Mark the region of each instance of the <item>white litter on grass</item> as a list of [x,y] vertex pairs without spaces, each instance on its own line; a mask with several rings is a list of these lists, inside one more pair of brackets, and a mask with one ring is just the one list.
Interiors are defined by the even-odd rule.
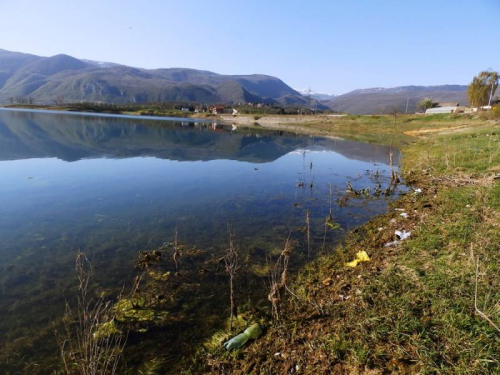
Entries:
[[395,240],[397,241],[393,241],[385,244],[384,247],[395,247],[402,241]]
[[400,240],[404,240],[410,237],[411,233],[404,230],[402,231],[397,230],[396,229],[395,234],[399,239]]
[[405,209],[397,208],[394,209],[397,211],[405,211]]
[[396,229],[395,234],[398,239],[396,240],[385,244],[384,247],[395,247],[402,241],[410,237],[411,232],[405,231],[406,230],[401,231],[397,230]]
[[421,188],[416,188],[418,189],[414,189],[414,194],[417,195],[422,193],[422,192]]
[[408,219],[408,214],[404,212],[399,215],[406,219],[407,217]]

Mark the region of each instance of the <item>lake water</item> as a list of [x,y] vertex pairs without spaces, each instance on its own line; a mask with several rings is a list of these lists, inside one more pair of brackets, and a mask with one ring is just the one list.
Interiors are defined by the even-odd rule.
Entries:
[[[246,303],[263,304],[262,291],[266,281],[266,264],[280,251],[289,232],[305,225],[306,210],[310,210],[312,235],[311,256],[332,250],[332,245],[346,230],[360,225],[385,210],[389,197],[348,197],[345,190],[348,181],[357,189],[389,186],[389,147],[261,129],[247,129],[201,121],[175,119],[156,121],[134,118],[0,110],[0,372],[23,369],[29,373],[42,373],[57,366],[57,349],[53,332],[64,311],[64,299],[71,299],[75,288],[74,261],[77,250],[85,251],[94,265],[93,288],[112,295],[124,285],[129,287],[135,275],[134,263],[140,250],[152,250],[173,241],[174,231],[178,227],[179,241],[204,253],[199,259],[192,258],[181,261],[182,272],[189,276],[191,285],[201,285],[193,295],[191,288],[178,296],[183,304],[172,309],[181,311],[167,329],[156,328],[152,333],[130,338],[131,347],[146,342],[167,361],[176,359],[167,349],[154,344],[158,339],[176,341],[180,348],[192,348],[220,324],[213,316],[208,320],[207,311],[219,316],[228,312],[227,282],[217,264],[227,244],[227,221],[232,220],[237,244],[245,264],[244,286]],[[297,268],[308,260],[307,249],[297,231],[298,246],[294,251],[294,263]],[[331,208],[334,221],[344,230],[325,230],[324,222]],[[188,339],[176,336],[179,329],[193,332]],[[203,296],[205,289],[221,291],[209,297]],[[165,268],[175,271],[172,263]]]

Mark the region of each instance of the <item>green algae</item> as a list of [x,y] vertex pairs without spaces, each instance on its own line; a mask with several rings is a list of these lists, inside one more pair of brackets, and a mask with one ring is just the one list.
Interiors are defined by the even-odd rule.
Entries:
[[119,335],[123,333],[121,329],[117,326],[116,322],[113,318],[113,320],[98,325],[97,330],[93,333],[93,337],[95,340],[99,340],[107,338],[114,335]]
[[162,324],[167,316],[168,315],[166,311],[158,311],[148,307],[144,298],[122,298],[113,308],[116,320],[122,323],[137,323]]

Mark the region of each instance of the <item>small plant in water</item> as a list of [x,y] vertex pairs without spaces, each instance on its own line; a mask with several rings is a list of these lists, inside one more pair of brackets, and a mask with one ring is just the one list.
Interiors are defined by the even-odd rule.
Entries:
[[173,247],[174,252],[173,257],[173,259],[175,264],[176,272],[178,271],[178,261],[180,257],[179,247],[178,238],[178,229],[179,228],[175,227],[175,231]]
[[236,276],[237,271],[239,268],[238,253],[236,248],[234,244],[234,231],[232,226],[232,222],[229,220],[227,225],[229,246],[226,254],[224,258],[226,270],[229,276],[230,290],[230,330],[234,329],[233,328],[233,317],[237,315],[237,308],[234,296],[234,280]]
[[311,245],[310,244],[311,237],[310,239],[310,210],[307,210],[306,213],[306,230],[307,244],[308,260],[310,256]]
[[271,302],[273,318],[277,320],[280,318],[280,306],[284,289],[287,287],[288,277],[288,265],[292,249],[292,245],[290,240],[291,232],[290,232],[286,240],[283,251],[281,253],[274,267],[271,271],[270,278],[270,288],[268,296],[268,300]]
[[94,301],[89,295],[89,283],[92,272],[92,265],[84,253],[79,252],[76,261],[76,269],[79,283],[78,287],[77,304],[75,311],[67,303],[64,323],[65,337],[60,340],[60,350],[65,373],[86,375],[115,374],[126,342],[126,338],[116,325],[112,312],[112,303],[100,297]]

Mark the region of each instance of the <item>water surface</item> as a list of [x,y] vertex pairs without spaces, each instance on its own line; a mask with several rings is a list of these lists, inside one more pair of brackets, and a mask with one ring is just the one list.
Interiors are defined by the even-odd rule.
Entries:
[[[389,186],[389,151],[387,147],[334,139],[255,129],[240,129],[209,122],[174,119],[159,121],[131,118],[0,110],[0,371],[25,368],[42,373],[57,357],[51,323],[63,314],[64,300],[74,292],[73,264],[76,251],[85,251],[95,264],[95,286],[112,292],[131,281],[134,275],[134,260],[140,250],[153,249],[173,239],[174,228],[178,228],[180,241],[206,251],[208,259],[220,257],[226,245],[227,220],[233,221],[238,245],[246,257],[249,274],[262,272],[263,259],[279,252],[289,231],[304,226],[306,210],[310,210],[313,239],[312,256],[330,246],[341,234],[342,230],[324,230],[324,220],[331,208],[335,221],[345,230],[358,226],[385,209],[389,197],[355,197],[345,200],[348,180],[357,189]],[[296,261],[305,263],[307,250],[303,247],[297,250]],[[195,316],[185,327],[196,326]],[[261,273],[255,287],[262,289]],[[205,284],[219,277],[204,277]]]

